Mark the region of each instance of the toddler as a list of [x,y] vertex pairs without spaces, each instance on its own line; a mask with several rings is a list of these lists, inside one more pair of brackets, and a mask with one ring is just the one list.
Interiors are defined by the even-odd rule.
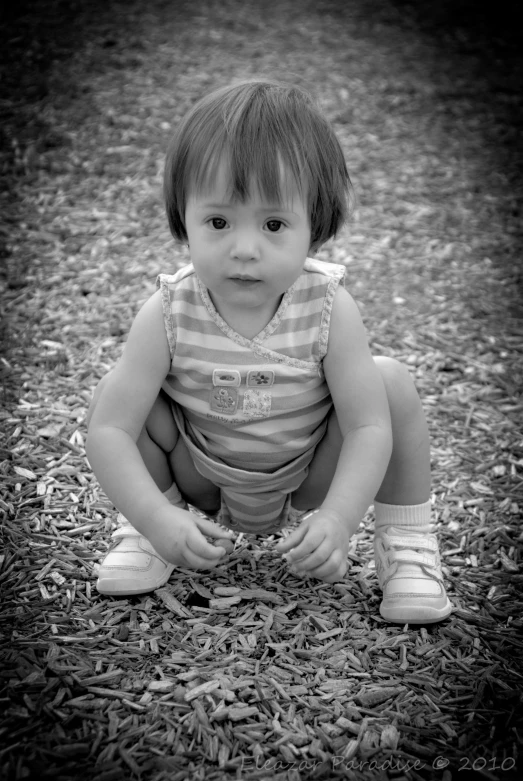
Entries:
[[[430,468],[428,431],[421,404],[408,370],[391,358],[372,358],[358,308],[343,286],[345,267],[313,259],[312,254],[337,232],[347,216],[351,184],[341,149],[332,129],[308,95],[298,88],[265,81],[253,81],[222,88],[197,102],[175,130],[167,156],[164,185],[167,215],[173,237],[188,244],[191,263],[173,275],[160,274],[157,291],[138,312],[119,363],[99,384],[90,409],[87,454],[99,482],[120,513],[115,542],[99,568],[98,591],[109,595],[141,594],[163,586],[176,566],[211,569],[230,551],[236,532],[271,534],[300,517],[299,526],[275,546],[294,571],[332,583],[346,576],[349,542],[370,504],[374,503],[376,571],[383,594],[380,612],[387,621],[429,623],[446,618],[452,610],[443,584],[436,538],[430,532]],[[204,512],[206,518],[189,511],[188,504]]]

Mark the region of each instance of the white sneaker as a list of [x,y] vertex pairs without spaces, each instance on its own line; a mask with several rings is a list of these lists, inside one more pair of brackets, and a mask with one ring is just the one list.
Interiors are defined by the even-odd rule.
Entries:
[[416,531],[412,528],[387,526],[377,529],[374,540],[376,570],[380,586],[383,592],[383,600],[380,607],[381,616],[390,622],[403,623],[433,623],[444,619],[450,615],[452,607],[444,587],[437,539],[434,535],[424,531]]
[[111,537],[118,541],[105,557],[98,569],[97,589],[100,593],[108,595],[127,595],[148,593],[164,585],[168,580],[175,566],[167,562],[157,553],[149,541],[133,527],[128,524],[117,529]]

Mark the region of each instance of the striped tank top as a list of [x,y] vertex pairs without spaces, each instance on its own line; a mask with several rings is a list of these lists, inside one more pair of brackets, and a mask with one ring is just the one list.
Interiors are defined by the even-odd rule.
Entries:
[[208,292],[190,264],[173,275],[159,275],[157,284],[161,291],[165,326],[171,357],[171,367],[162,387],[172,401],[173,415],[198,471],[220,488],[223,501],[219,521],[245,533],[264,533],[275,530],[285,524],[290,507],[290,495],[305,480],[315,449],[325,432],[332,402],[321,365],[328,349],[330,317],[334,295],[346,272],[343,266],[307,258],[301,276],[284,294],[278,310],[265,328],[252,339],[245,338],[229,327],[216,310]]

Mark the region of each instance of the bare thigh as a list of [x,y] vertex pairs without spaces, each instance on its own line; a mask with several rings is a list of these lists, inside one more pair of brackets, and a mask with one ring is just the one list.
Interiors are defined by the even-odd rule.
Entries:
[[335,473],[343,440],[334,407],[330,414],[326,432],[316,449],[313,459],[310,465],[308,474],[300,487],[292,494],[291,501],[292,506],[298,510],[308,510],[318,507],[325,499]]
[[[196,470],[191,456],[182,438],[179,434],[171,409],[170,400],[161,390],[148,416],[144,427],[137,441],[137,445],[145,465],[152,476],[156,479],[160,471],[165,471],[166,464],[184,499],[189,503],[205,512],[212,513],[218,510],[220,505],[220,490]],[[87,417],[88,426],[94,410],[98,402],[109,372],[99,383],[94,393]]]
[[195,467],[192,457],[183,439],[179,434],[172,412],[170,401],[162,391],[158,397],[147,419],[145,428],[148,436],[166,455],[174,479],[184,499],[189,503],[205,512],[212,513],[217,511],[220,506],[220,490],[210,481],[199,473]]

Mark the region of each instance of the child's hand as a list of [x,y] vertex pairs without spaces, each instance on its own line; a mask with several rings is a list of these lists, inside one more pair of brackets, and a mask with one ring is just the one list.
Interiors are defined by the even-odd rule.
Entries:
[[347,525],[335,514],[327,510],[321,509],[305,517],[298,528],[276,546],[276,551],[283,554],[289,563],[292,571],[318,578],[328,583],[333,583],[342,579],[347,571],[347,555],[351,533]]
[[[224,555],[232,550],[234,543],[235,533],[209,520],[200,517],[180,508],[171,507],[162,507],[160,511],[155,514],[154,527],[148,537],[155,550],[164,558],[175,565],[197,569],[210,569],[217,565]],[[215,546],[204,537],[216,539],[220,544]]]

